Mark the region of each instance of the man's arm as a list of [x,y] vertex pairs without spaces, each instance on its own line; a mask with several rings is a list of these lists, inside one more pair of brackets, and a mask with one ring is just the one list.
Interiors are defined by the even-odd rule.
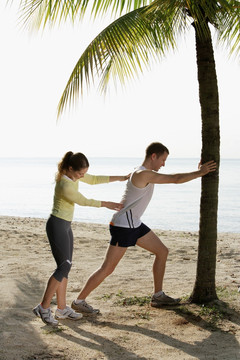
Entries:
[[150,170],[143,170],[135,173],[132,178],[132,182],[134,186],[141,188],[145,187],[148,183],[159,184],[168,184],[172,183],[179,184],[184,183],[205,175],[208,173],[216,170],[216,164],[214,161],[210,161],[202,165],[199,165],[199,170],[192,172],[187,173],[169,174],[160,174],[154,171]]

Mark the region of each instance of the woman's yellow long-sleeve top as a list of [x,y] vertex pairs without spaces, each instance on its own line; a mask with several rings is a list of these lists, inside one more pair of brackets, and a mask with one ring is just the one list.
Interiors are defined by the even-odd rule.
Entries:
[[104,183],[109,183],[109,176],[98,176],[87,174],[85,174],[84,177],[74,182],[74,181],[63,175],[60,181],[56,182],[55,189],[53,206],[52,211],[52,215],[57,217],[68,221],[72,221],[74,212],[74,207],[75,203],[81,206],[85,206],[100,207],[101,205],[101,201],[92,199],[87,199],[78,191],[78,187],[79,181],[92,185]]

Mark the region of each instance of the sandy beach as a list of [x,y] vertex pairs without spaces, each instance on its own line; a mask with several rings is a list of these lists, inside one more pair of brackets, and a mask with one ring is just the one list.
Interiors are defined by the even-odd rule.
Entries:
[[[39,303],[48,278],[55,266],[46,235],[44,219],[5,217],[0,217],[1,267],[1,319],[0,360],[60,359],[65,360],[118,360],[138,359],[145,360],[159,360],[163,359],[182,360],[194,359],[229,360],[240,359],[240,293],[236,292],[240,281],[240,255],[239,250],[240,234],[228,233],[219,233],[218,240],[216,283],[219,300],[214,303],[203,306],[188,303],[187,298],[191,293],[195,281],[198,241],[198,233],[155,230],[170,251],[167,265],[164,286],[165,292],[171,296],[182,297],[181,305],[173,308],[150,308],[149,299],[152,292],[152,269],[153,255],[137,247],[129,249],[114,273],[89,296],[88,302],[101,310],[101,315],[84,317],[75,323],[68,320],[62,321],[56,330],[46,325],[32,313],[32,308]],[[75,240],[73,264],[69,279],[67,298],[69,306],[77,295],[88,276],[102,263],[109,241],[108,227],[104,225],[79,223],[73,222],[73,229]],[[51,309],[56,310],[56,302],[54,298]]]

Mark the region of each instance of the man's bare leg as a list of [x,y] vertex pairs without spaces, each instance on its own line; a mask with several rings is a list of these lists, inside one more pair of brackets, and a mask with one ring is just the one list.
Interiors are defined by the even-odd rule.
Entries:
[[112,273],[121,259],[124,255],[127,249],[128,248],[109,245],[105,258],[105,259],[101,267],[90,276],[80,293],[77,299],[80,300],[86,299],[87,296],[97,287],[104,281],[104,279]]
[[156,307],[160,307],[164,305],[176,305],[180,302],[181,298],[175,299],[167,295],[162,291],[163,281],[168,253],[168,249],[154,233],[151,231],[137,241],[137,245],[155,254],[155,258],[153,266],[154,290],[154,294],[151,300],[151,306]]
[[163,280],[165,272],[166,262],[168,254],[168,249],[161,241],[156,234],[152,231],[151,231],[142,237],[138,239],[137,244],[139,246],[147,250],[155,255],[155,259],[153,265],[154,292],[156,293],[162,290],[163,284]]

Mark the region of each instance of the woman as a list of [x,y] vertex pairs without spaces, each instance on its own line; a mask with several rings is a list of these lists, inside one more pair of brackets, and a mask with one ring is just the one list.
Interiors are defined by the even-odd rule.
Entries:
[[[122,204],[113,202],[90,199],[85,198],[78,190],[78,183],[81,181],[92,185],[95,184],[106,183],[114,181],[125,181],[129,176],[94,176],[87,173],[89,166],[88,160],[83,153],[74,153],[69,150],[58,164],[58,171],[56,175],[56,179],[53,208],[46,225],[46,230],[53,255],[57,265],[57,268],[48,280],[47,287],[43,296],[42,302],[33,309],[33,313],[41,318],[43,322],[49,325],[58,326],[58,319],[66,319],[77,320],[81,318],[82,314],[77,313],[71,308],[66,305],[66,292],[69,272],[72,264],[73,242],[73,236],[71,226],[71,222],[73,218],[74,208],[75,203],[82,206],[104,207],[114,210],[121,210]],[[57,297],[57,309],[55,313],[55,319],[51,314],[50,304],[55,292]]]

